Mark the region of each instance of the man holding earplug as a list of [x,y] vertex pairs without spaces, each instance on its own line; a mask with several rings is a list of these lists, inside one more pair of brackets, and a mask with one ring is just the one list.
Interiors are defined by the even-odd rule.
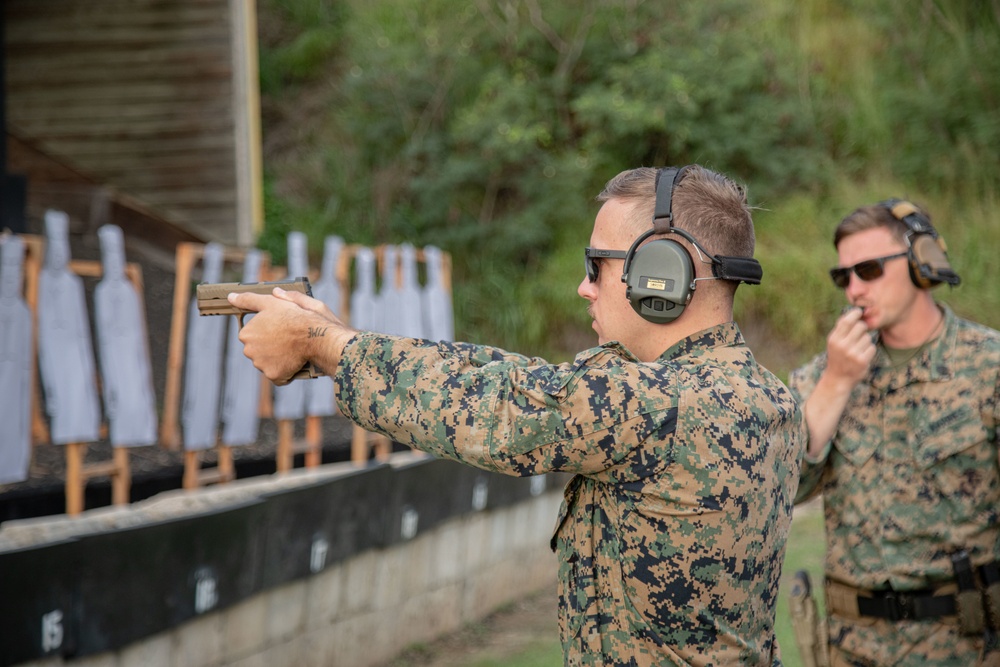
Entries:
[[944,245],[926,213],[907,201],[890,200],[857,209],[841,221],[833,236],[839,262],[829,273],[850,304],[828,335],[826,352],[791,374],[789,386],[801,401],[810,436],[796,502],[823,494],[827,537],[825,593],[829,642],[829,661],[832,666],[907,665],[998,665],[1000,620],[1000,468],[997,445],[997,422],[1000,415],[1000,332],[957,317],[949,308],[936,302],[930,290],[940,284],[958,285],[959,279],[947,260]]

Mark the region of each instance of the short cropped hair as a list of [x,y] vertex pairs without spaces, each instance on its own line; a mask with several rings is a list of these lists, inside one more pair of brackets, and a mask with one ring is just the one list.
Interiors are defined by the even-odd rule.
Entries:
[[[834,248],[838,247],[840,242],[845,238],[856,233],[880,227],[884,227],[892,233],[893,237],[906,244],[907,225],[895,217],[888,208],[882,205],[876,204],[859,207],[840,222],[834,231]],[[930,216],[921,208],[919,212],[930,220]]]
[[[709,252],[716,255],[739,257],[753,257],[755,245],[755,233],[745,188],[723,175],[698,165],[691,165],[673,191],[674,226],[688,232]],[[656,175],[659,169],[643,167],[622,172],[609,181],[597,198],[598,203],[615,199],[634,203],[633,213],[628,223],[636,237],[652,226],[656,195]]]

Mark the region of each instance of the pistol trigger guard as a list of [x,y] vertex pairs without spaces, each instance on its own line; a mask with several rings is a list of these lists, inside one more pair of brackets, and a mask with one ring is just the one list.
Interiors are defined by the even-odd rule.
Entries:
[[239,328],[241,331],[244,325],[244,318],[246,314],[246,313],[241,311],[238,315],[238,320]]

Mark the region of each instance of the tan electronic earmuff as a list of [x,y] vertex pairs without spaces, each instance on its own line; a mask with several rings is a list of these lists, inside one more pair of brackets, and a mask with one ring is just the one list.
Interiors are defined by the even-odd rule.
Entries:
[[687,249],[677,241],[666,239],[657,239],[639,247],[650,235],[675,234],[687,240],[711,263],[715,278],[759,285],[762,277],[762,267],[754,258],[715,256],[710,253],[686,231],[673,226],[672,193],[691,165],[680,168],[665,168],[658,171],[655,184],[656,200],[652,228],[639,236],[633,243],[625,257],[622,280],[627,286],[626,295],[633,309],[644,319],[653,323],[670,323],[677,319],[691,299],[696,287],[695,266]]
[[907,228],[906,237],[910,278],[915,285],[923,289],[930,289],[942,283],[946,283],[952,286],[958,285],[962,281],[948,261],[946,244],[931,224],[929,219],[922,211],[909,201],[897,199],[890,199],[879,203],[896,219],[903,223]]

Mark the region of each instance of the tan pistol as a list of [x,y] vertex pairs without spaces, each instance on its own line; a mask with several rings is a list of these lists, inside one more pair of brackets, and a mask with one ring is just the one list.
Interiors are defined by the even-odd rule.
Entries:
[[[243,325],[245,316],[254,312],[238,308],[229,302],[228,297],[229,293],[250,293],[271,295],[275,286],[287,291],[299,292],[312,297],[311,285],[307,277],[299,277],[269,282],[243,283],[234,282],[224,283],[201,283],[196,286],[196,299],[198,309],[201,315],[236,315],[241,329]],[[321,377],[326,375],[311,363],[307,363],[302,369],[292,376],[291,380]]]

